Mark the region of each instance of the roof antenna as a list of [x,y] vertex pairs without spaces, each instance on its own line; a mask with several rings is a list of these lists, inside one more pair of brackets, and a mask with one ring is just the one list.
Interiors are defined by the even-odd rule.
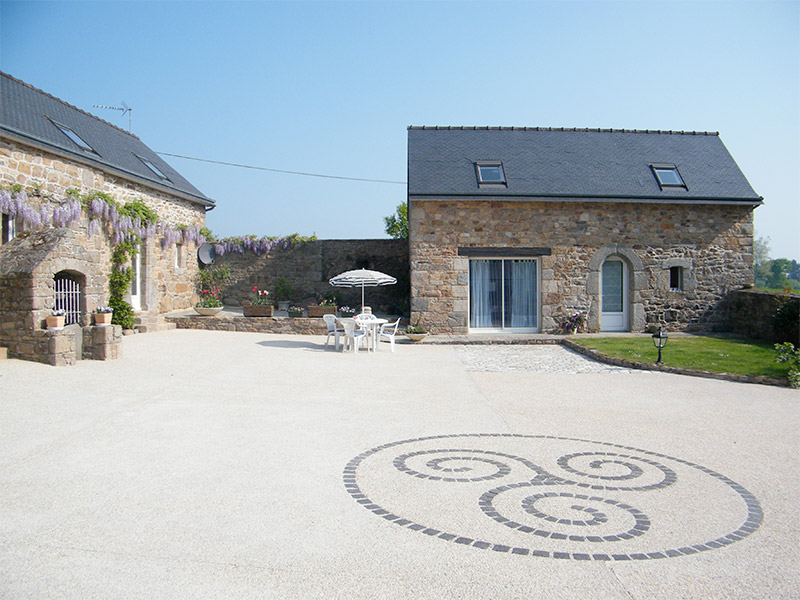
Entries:
[[92,106],[99,108],[121,111],[123,117],[127,112],[129,116],[129,127],[128,131],[131,132],[132,110],[123,100],[122,107],[109,106],[105,105],[99,105],[95,104]]

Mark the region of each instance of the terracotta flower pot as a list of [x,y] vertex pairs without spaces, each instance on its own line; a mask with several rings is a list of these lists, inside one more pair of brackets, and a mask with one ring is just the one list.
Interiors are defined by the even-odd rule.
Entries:
[[110,324],[112,320],[113,313],[94,313],[94,319],[95,325],[101,326]]
[[45,317],[47,329],[62,329],[65,325],[65,316],[50,315]]

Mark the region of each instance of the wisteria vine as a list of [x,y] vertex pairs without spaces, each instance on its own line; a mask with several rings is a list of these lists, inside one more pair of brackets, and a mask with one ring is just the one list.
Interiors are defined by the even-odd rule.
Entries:
[[202,245],[206,240],[199,226],[173,226],[159,221],[154,211],[149,219],[121,214],[119,204],[108,195],[100,192],[95,192],[81,198],[75,191],[69,191],[66,198],[59,204],[51,208],[46,204],[37,209],[30,203],[28,194],[23,190],[16,191],[0,190],[0,211],[15,219],[20,219],[26,229],[40,229],[52,226],[58,228],[68,227],[82,219],[84,207],[89,217],[88,232],[90,236],[96,235],[108,227],[112,245],[135,239],[147,239],[160,236],[160,245],[163,250],[182,241]]
[[286,236],[266,236],[259,238],[255,236],[232,237],[216,240],[208,230],[195,225],[170,225],[160,221],[155,213],[153,219],[145,220],[120,213],[121,206],[106,193],[96,192],[80,197],[75,190],[69,190],[63,202],[51,209],[47,205],[37,208],[30,204],[28,194],[23,190],[5,190],[0,190],[0,211],[15,219],[21,219],[26,229],[41,229],[49,226],[62,228],[71,226],[82,218],[84,208],[88,217],[88,235],[93,236],[107,230],[113,246],[130,240],[160,237],[160,247],[164,250],[179,243],[194,243],[200,247],[207,241],[213,245],[217,256],[234,253],[245,254],[248,250],[260,256],[276,249],[285,250],[316,239],[316,236],[301,236],[297,233]]

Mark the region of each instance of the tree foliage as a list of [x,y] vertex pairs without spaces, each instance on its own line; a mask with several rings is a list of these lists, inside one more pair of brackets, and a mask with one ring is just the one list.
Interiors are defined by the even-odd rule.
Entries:
[[395,213],[384,218],[385,224],[385,230],[388,235],[395,239],[408,239],[408,219],[407,204],[404,203],[397,206]]

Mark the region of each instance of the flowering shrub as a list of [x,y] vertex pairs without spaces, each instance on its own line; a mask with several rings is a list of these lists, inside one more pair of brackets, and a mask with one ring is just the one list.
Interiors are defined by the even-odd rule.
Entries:
[[52,311],[52,315],[55,316],[64,316],[66,315],[66,311],[65,309],[57,308]]
[[254,305],[270,305],[269,294],[269,290],[259,290],[258,286],[254,286],[252,291],[251,304]]
[[196,305],[197,307],[204,308],[211,308],[222,307],[223,303],[219,297],[219,289],[211,291],[212,290],[203,290],[203,295],[200,301]]
[[319,306],[336,306],[336,298],[334,294],[329,292],[324,297],[320,302],[319,300]]
[[570,332],[574,330],[577,332],[583,331],[586,323],[586,316],[582,313],[576,313],[563,320],[562,324],[563,331]]
[[97,313],[111,313],[113,312],[113,308],[106,306],[97,306],[94,312]]
[[302,314],[304,310],[302,307],[294,306],[289,306],[288,311],[291,315],[292,313],[299,314],[297,313]]
[[355,309],[348,306],[342,306],[337,309],[343,314],[355,314],[356,310]]

